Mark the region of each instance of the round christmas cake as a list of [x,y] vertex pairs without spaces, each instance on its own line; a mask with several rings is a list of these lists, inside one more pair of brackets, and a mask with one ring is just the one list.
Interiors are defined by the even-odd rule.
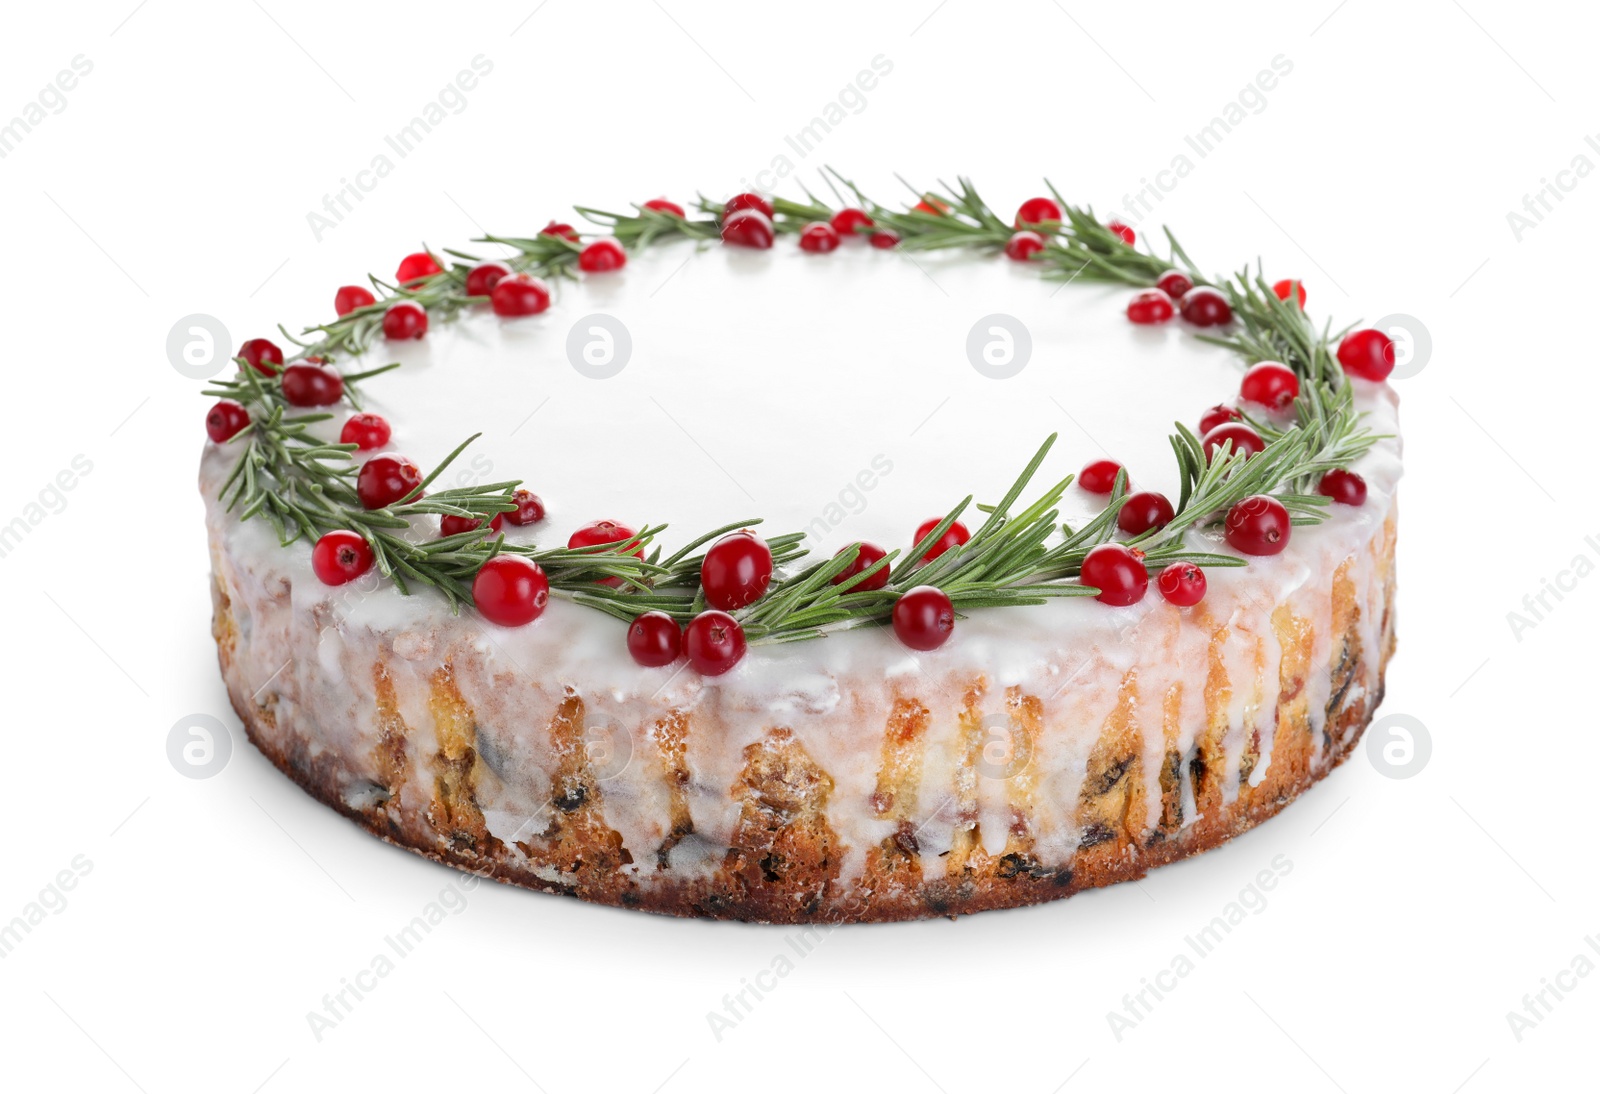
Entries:
[[311,794],[382,838],[453,866],[538,890],[670,914],[776,922],[901,920],[1031,904],[1129,878],[1214,846],[1273,815],[1347,757],[1380,701],[1394,640],[1395,492],[1400,470],[1392,344],[1381,332],[1314,323],[1298,280],[1209,276],[1169,237],[1152,241],[1050,195],[998,217],[967,182],[890,207],[835,177],[825,197],[642,202],[626,214],[579,208],[594,234],[557,223],[526,237],[487,237],[470,253],[418,251],[393,274],[338,289],[334,317],[300,335],[247,341],[231,374],[211,384],[203,469],[220,665],[235,709],[257,748]]

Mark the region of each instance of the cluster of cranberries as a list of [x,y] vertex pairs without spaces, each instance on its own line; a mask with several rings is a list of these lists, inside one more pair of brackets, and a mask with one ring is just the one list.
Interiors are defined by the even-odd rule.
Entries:
[[[1155,287],[1139,291],[1126,306],[1127,319],[1138,325],[1163,324],[1178,315],[1196,327],[1223,326],[1233,320],[1232,307],[1224,293],[1208,286],[1195,286],[1191,278],[1180,270],[1169,270],[1157,280]],[[1346,374],[1375,382],[1385,381],[1395,366],[1394,342],[1384,332],[1371,328],[1352,331],[1341,340],[1335,354]],[[1246,391],[1244,398],[1280,410],[1298,396],[1298,382],[1287,367],[1268,362],[1274,367],[1257,375],[1258,395]],[[1274,296],[1303,310],[1308,295],[1302,282],[1287,278],[1272,285]],[[1250,371],[1256,373],[1261,364]]]
[[[475,603],[486,619],[509,626],[526,624],[543,612],[549,593],[548,580],[539,565],[519,556],[497,555],[482,566],[471,587]],[[344,398],[343,378],[316,357],[284,367],[282,350],[268,339],[258,338],[245,342],[237,355],[264,376],[279,376],[283,397],[292,407],[332,406]],[[357,472],[356,493],[364,509],[374,510],[419,497],[423,476],[416,464],[399,454],[378,454],[366,460]],[[312,549],[312,570],[327,586],[343,585],[369,572],[376,561],[370,541],[354,530],[339,529],[322,535]],[[373,412],[350,414],[341,427],[339,441],[365,453],[388,445],[393,429],[387,419]],[[233,399],[222,399],[211,407],[205,419],[209,438],[218,444],[231,440],[251,424],[248,409]],[[528,490],[518,488],[512,497],[516,510],[497,514],[487,522],[488,531],[499,532],[504,524],[529,525],[545,519],[543,500]],[[440,516],[441,537],[477,532],[486,525],[482,519],[448,514]],[[338,294],[341,313],[372,303],[370,292],[348,286]],[[401,282],[429,275],[424,255],[413,255],[400,265]],[[503,267],[497,277],[491,277],[490,291],[514,279]]]
[[[742,192],[729,199],[722,208],[720,235],[725,244],[761,250],[770,249],[776,240],[775,211],[769,199],[758,193]],[[804,252],[821,254],[834,252],[845,238],[863,235],[874,248],[889,249],[899,244],[900,236],[891,229],[878,228],[870,215],[858,208],[844,208],[827,220],[815,221],[804,226],[799,233],[799,246]],[[685,214],[683,207],[665,198],[657,198],[643,203],[641,208],[665,215],[683,218]],[[931,208],[919,205],[919,209],[929,212]]]
[[[630,655],[641,665],[655,667],[670,665],[683,656],[703,676],[721,675],[737,665],[747,649],[743,627],[732,613],[755,603],[768,591],[773,575],[773,556],[766,542],[749,529],[723,536],[707,550],[701,565],[701,589],[707,607],[682,627],[665,611],[648,611],[635,618],[629,628],[627,642]],[[898,596],[892,611],[892,624],[898,638],[911,649],[927,651],[943,645],[953,632],[955,613],[949,596],[934,586],[917,586]],[[884,589],[889,581],[888,552],[877,544],[866,542],[841,549],[839,556],[851,551],[855,554],[830,581],[850,594]],[[569,547],[626,544],[637,534],[625,525],[603,520],[579,530],[569,543]],[[968,542],[971,534],[961,522],[954,522],[922,552],[924,563]],[[927,541],[943,519],[933,517],[917,528],[914,543]]]
[[1203,328],[1225,325],[1233,320],[1232,308],[1224,294],[1208,286],[1194,286],[1190,278],[1178,270],[1170,270],[1159,279],[1157,287],[1139,292],[1128,305],[1127,314],[1131,322],[1142,325],[1153,325],[1167,322],[1177,314],[1194,326]]
[[[722,208],[720,235],[725,244],[760,250],[770,249],[775,242],[774,207],[766,197],[753,191],[733,195]],[[845,208],[827,220],[815,221],[804,226],[799,233],[799,247],[807,253],[822,254],[834,252],[845,238],[864,234],[872,246],[881,249],[893,248],[901,238],[891,230],[877,228],[872,217],[858,208]],[[683,217],[682,207],[662,199],[644,203],[644,207]]]
[[[487,299],[495,314],[508,318],[535,315],[547,310],[550,304],[550,290],[542,280],[525,273],[514,273],[505,264],[491,261],[478,264],[467,271],[464,288],[468,297]],[[381,327],[386,338],[396,341],[422,339],[430,328],[427,310],[415,300],[402,299],[388,305],[382,313]],[[396,271],[396,280],[402,287],[413,288],[423,281],[442,272],[439,263],[428,252],[418,252],[403,257]],[[377,302],[373,293],[363,286],[347,285],[337,289],[334,302],[336,314],[343,317],[359,309],[373,307]]]
[[[543,612],[549,600],[549,581],[539,565],[518,555],[496,555],[481,567],[472,584],[473,601],[485,619],[506,626],[519,626],[532,621]],[[368,459],[358,471],[357,493],[364,509],[375,510],[421,496],[422,473],[415,463],[397,454],[381,454]],[[359,533],[342,529],[323,534],[313,549],[313,569],[324,584],[341,585],[364,575],[375,562],[371,546]],[[392,430],[380,415],[363,413],[351,416],[342,429],[341,440],[365,449],[386,444]],[[486,523],[489,532],[499,532],[506,523],[520,526],[536,523],[546,516],[542,500],[532,492],[519,488],[512,497],[516,510],[497,514]],[[441,537],[478,532],[486,526],[482,519],[446,514],[439,519]]]
[[[1137,293],[1126,308],[1130,322],[1141,325],[1154,325],[1167,322],[1177,315],[1193,325],[1201,328],[1225,325],[1233,320],[1232,308],[1225,294],[1209,286],[1196,286],[1191,278],[1180,270],[1172,269],[1158,278],[1154,287]],[[1303,284],[1296,280],[1281,280],[1274,284],[1273,290],[1278,299],[1287,301],[1293,295],[1298,307],[1304,308],[1306,294]]]
[[[669,665],[683,655],[702,676],[722,675],[737,665],[747,651],[743,627],[731,613],[754,603],[768,590],[773,574],[773,556],[766,542],[749,529],[723,536],[707,550],[701,565],[701,589],[707,607],[682,628],[668,613],[653,610],[639,615],[630,625],[626,642],[631,656],[641,665],[653,667]],[[604,520],[581,528],[568,543],[571,548],[605,543],[625,543],[637,535],[631,528]]]
[[[1058,230],[1063,220],[1063,212],[1058,202],[1048,197],[1034,197],[1022,203],[1014,219],[1014,231],[1004,246],[1005,255],[1014,261],[1027,262],[1046,249],[1048,236]],[[1115,219],[1106,224],[1107,231],[1125,246],[1132,246],[1138,237],[1133,228]],[[932,212],[944,212],[948,207],[938,211],[920,204],[919,209]]]
[[[1224,536],[1232,548],[1251,556],[1275,555],[1286,547],[1293,527],[1290,515],[1282,502],[1268,495],[1253,495],[1231,506],[1224,520]],[[1143,552],[1125,543],[1108,543],[1090,550],[1082,566],[1082,583],[1100,590],[1096,599],[1118,606],[1140,602],[1149,584]],[[1248,460],[1265,450],[1266,442],[1236,408],[1219,403],[1200,416],[1198,434],[1208,462],[1229,454]],[[1285,413],[1299,395],[1299,380],[1293,370],[1278,362],[1262,361],[1248,368],[1241,382],[1240,400],[1268,413]],[[1134,538],[1162,528],[1174,518],[1174,507],[1164,495],[1149,490],[1128,493],[1117,516],[1118,528]],[[1378,331],[1359,331],[1343,340],[1338,358],[1351,374],[1381,379],[1388,372],[1373,363],[1392,362],[1392,346],[1385,357],[1382,345],[1370,336],[1387,339]],[[1196,605],[1206,594],[1206,577],[1194,563],[1174,562],[1159,573],[1156,584],[1163,598],[1180,607]],[[1352,470],[1334,469],[1321,476],[1317,491],[1339,504],[1358,506],[1366,502],[1366,481]],[[1087,464],[1078,475],[1078,487],[1092,494],[1111,495],[1127,471],[1115,460],[1100,459]],[[1276,288],[1279,298],[1287,300],[1299,283],[1281,281]]]
[[[541,615],[548,601],[549,585],[542,568],[530,560],[515,555],[496,555],[481,567],[472,584],[474,602],[485,618],[505,626],[523,625]],[[358,471],[356,487],[358,497],[364,509],[374,510],[421,497],[422,473],[415,463],[399,454],[379,454],[368,459]],[[345,529],[326,533],[314,548],[313,565],[320,579],[331,585],[342,584],[364,574],[374,562],[370,547],[359,534]],[[506,523],[523,527],[542,520],[546,514],[540,497],[524,489],[516,490],[512,499],[517,509],[495,515],[489,520],[445,513],[440,519],[440,537],[500,531]],[[347,420],[341,432],[342,443],[353,443],[363,450],[387,444],[392,429],[379,414],[359,413]]]
[[[1171,269],[1158,279],[1155,287],[1136,294],[1127,307],[1129,321],[1143,325],[1164,323],[1177,314],[1198,327],[1218,326],[1232,321],[1232,309],[1226,297],[1215,289],[1195,286],[1185,273]],[[1278,554],[1287,544],[1293,524],[1283,503],[1265,494],[1248,497],[1231,507],[1223,524],[1227,542],[1242,553],[1259,556]],[[1101,588],[1100,599],[1109,603],[1133,603],[1144,596],[1145,583],[1142,555],[1134,548],[1109,543],[1091,552],[1083,567],[1083,583]],[[1265,441],[1237,409],[1219,403],[1201,416],[1198,433],[1208,463],[1228,452],[1248,460],[1266,449]],[[1299,379],[1292,369],[1280,362],[1262,361],[1250,366],[1241,382],[1239,400],[1267,412],[1286,413],[1300,394]],[[1362,328],[1343,337],[1335,354],[1346,374],[1379,383],[1388,377],[1395,363],[1393,340],[1379,330]],[[1119,527],[1135,536],[1171,520],[1171,504],[1159,494],[1130,494],[1118,516]],[[1205,593],[1205,575],[1190,563],[1173,563],[1157,579],[1163,597],[1182,607],[1198,603]],[[1366,501],[1366,484],[1359,474],[1342,468],[1328,471],[1319,482],[1318,492],[1341,504],[1359,506]],[[1106,495],[1112,491],[1120,465],[1106,459],[1086,466],[1078,481],[1085,490]],[[1308,296],[1302,281],[1286,278],[1272,285],[1275,297],[1303,310]]]

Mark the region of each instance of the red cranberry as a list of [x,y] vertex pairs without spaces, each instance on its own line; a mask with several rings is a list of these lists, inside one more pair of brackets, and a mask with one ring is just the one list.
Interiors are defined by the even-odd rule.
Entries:
[[[452,514],[443,514],[440,519],[440,536],[446,537],[482,529],[484,522],[480,519],[460,516]],[[489,528],[492,533],[502,531],[504,513],[498,513],[489,521]]]
[[704,676],[723,675],[737,665],[746,653],[746,640],[741,626],[732,616],[718,610],[707,610],[695,617],[685,629],[683,640],[684,651],[693,667]]
[[1173,317],[1175,309],[1171,299],[1163,292],[1157,289],[1141,290],[1134,296],[1127,306],[1126,315],[1131,322],[1141,325],[1152,325],[1167,322]]
[[1354,331],[1345,336],[1337,348],[1337,357],[1346,373],[1363,379],[1380,382],[1387,378],[1395,366],[1395,354],[1393,341],[1382,331],[1368,328]]
[[282,351],[276,344],[265,338],[253,338],[243,343],[237,355],[258,372],[269,377],[275,375],[277,370],[273,366],[281,367],[284,360]]
[[954,608],[948,595],[935,586],[918,586],[901,595],[897,600],[892,611],[892,624],[897,636],[903,644],[915,650],[928,651],[942,646],[952,636],[955,620]]
[[243,405],[233,399],[221,399],[210,408],[206,416],[206,431],[212,442],[223,443],[229,440],[250,424],[250,415]]
[[721,236],[723,243],[757,249],[769,249],[774,240],[774,229],[771,219],[755,208],[743,208],[727,216],[722,225]]
[[512,500],[517,506],[516,510],[503,514],[507,522],[517,526],[527,526],[543,520],[546,514],[545,507],[540,497],[525,489],[516,489],[512,496]]
[[760,194],[747,192],[737,194],[725,203],[723,213],[725,219],[740,210],[752,210],[760,213],[769,220],[774,216],[774,208],[770,201]]
[[625,250],[617,240],[607,237],[603,237],[592,241],[583,248],[579,255],[578,263],[580,270],[590,273],[611,272],[622,268],[626,263],[627,258]]
[[872,217],[862,210],[854,208],[846,208],[841,210],[832,217],[831,225],[841,237],[848,237],[859,233],[864,230],[873,228],[875,223]]
[[[637,530],[610,520],[597,520],[580,527],[569,537],[568,548],[575,549],[625,543],[637,536]],[[622,585],[622,578],[615,576],[609,576],[598,580],[600,584],[616,587]],[[640,543],[630,553],[639,558],[644,559],[644,548]]]
[[1299,307],[1303,310],[1306,304],[1307,296],[1303,283],[1297,280],[1287,279],[1275,282],[1272,287],[1274,294],[1278,299],[1287,301],[1293,294]]
[[424,251],[407,255],[402,259],[396,271],[396,278],[402,284],[424,279],[440,273],[441,268],[432,256]]
[[1255,556],[1277,555],[1287,546],[1291,532],[1291,519],[1285,506],[1274,497],[1259,494],[1245,498],[1230,509],[1225,520],[1224,530],[1227,543],[1242,553]]
[[1125,244],[1132,246],[1136,240],[1136,234],[1133,228],[1117,220],[1112,220],[1106,224],[1106,229],[1116,236]]
[[898,246],[901,241],[900,234],[890,229],[880,229],[872,232],[868,237],[870,245],[876,249],[892,249]]
[[422,474],[415,464],[402,456],[385,454],[372,457],[359,470],[357,480],[357,494],[364,508],[370,510],[379,509],[393,504],[406,496],[422,484]]
[[1063,220],[1063,214],[1059,205],[1054,199],[1047,197],[1034,197],[1023,202],[1014,217],[1014,227],[1021,228],[1053,222],[1058,223]]
[[466,295],[473,297],[482,297],[489,296],[491,291],[498,282],[512,274],[510,268],[501,262],[485,262],[473,267],[467,274],[464,287]]
[[[887,557],[888,552],[878,544],[862,542],[853,562],[831,580],[832,585],[841,585],[872,568],[877,562]],[[851,587],[848,593],[875,591],[883,588],[889,583],[891,567],[886,565],[871,576]],[[837,552],[835,557],[851,550],[858,545],[849,545]]]
[[1100,590],[1096,599],[1111,606],[1126,606],[1138,602],[1144,597],[1148,584],[1148,576],[1142,553],[1119,543],[1100,544],[1088,552],[1081,567],[1081,580],[1084,585]]
[[374,294],[366,287],[354,285],[347,285],[339,288],[336,293],[335,302],[335,309],[338,316],[342,317],[357,309],[370,306],[376,302]]
[[389,443],[392,433],[391,427],[385,418],[375,413],[361,412],[350,416],[341,428],[340,443],[357,445],[358,450],[368,450],[381,447]]
[[1029,230],[1019,230],[1014,233],[1005,244],[1004,253],[1013,260],[1025,262],[1045,249],[1045,240],[1039,233]]
[[1280,362],[1263,361],[1250,366],[1242,379],[1240,393],[1243,400],[1280,411],[1289,407],[1299,395],[1299,381],[1294,371]]
[[1238,410],[1222,404],[1218,404],[1207,410],[1202,416],[1199,423],[1199,435],[1203,437],[1218,426],[1231,422],[1239,421],[1243,418]]
[[1180,311],[1183,318],[1197,327],[1209,327],[1223,325],[1232,320],[1232,309],[1224,294],[1213,288],[1203,286],[1192,289],[1182,297]]
[[627,637],[628,650],[636,663],[648,667],[661,667],[672,663],[680,657],[682,646],[682,629],[673,617],[663,611],[648,611],[636,617],[630,625]]
[[[923,562],[930,562],[952,549],[967,543],[970,537],[969,530],[959,521],[955,521],[940,538],[933,543],[923,556]],[[936,517],[925,521],[917,528],[913,543],[919,543],[939,525],[944,518]]]
[[539,234],[557,236],[573,243],[578,243],[580,239],[579,233],[572,225],[551,220],[546,227],[540,230]]
[[839,246],[840,236],[837,230],[828,222],[814,222],[806,226],[800,233],[799,244],[802,250],[811,253],[828,253],[833,251]]
[[1208,465],[1220,450],[1224,442],[1232,441],[1232,450],[1234,454],[1245,453],[1246,459],[1254,457],[1265,449],[1265,442],[1255,430],[1242,422],[1229,422],[1218,426],[1201,437]]
[[499,316],[507,318],[534,315],[546,310],[550,303],[550,291],[543,281],[528,274],[524,273],[506,277],[497,283],[490,294],[492,310]]
[[[612,544],[623,544],[637,536],[637,531],[625,525],[609,520],[595,520],[581,527],[570,535],[568,545],[569,550]],[[637,545],[632,553],[644,558],[643,545]]]
[[472,583],[473,600],[479,612],[491,622],[508,627],[523,626],[542,615],[549,602],[549,583],[546,574],[536,562],[517,555],[497,554],[482,564]]
[[1157,579],[1158,590],[1168,602],[1180,607],[1190,607],[1200,602],[1206,593],[1207,581],[1204,573],[1199,566],[1189,562],[1174,562],[1161,571]]
[[1175,301],[1181,300],[1193,287],[1193,281],[1189,276],[1181,271],[1174,269],[1166,272],[1158,278],[1155,286]]
[[386,338],[393,340],[421,339],[428,330],[428,314],[421,305],[411,300],[403,300],[391,305],[385,312],[382,321],[382,327]]
[[1324,474],[1319,481],[1318,493],[1329,498],[1338,503],[1351,506],[1359,506],[1365,503],[1367,496],[1367,484],[1361,475],[1345,469],[1332,469]]
[[365,574],[374,565],[374,554],[367,540],[352,530],[335,530],[322,535],[312,549],[312,567],[317,577],[326,585],[338,587]]
[[1130,535],[1140,535],[1148,531],[1160,529],[1170,522],[1175,515],[1173,505],[1163,494],[1148,491],[1131,494],[1126,498],[1117,518],[1118,527]]
[[948,203],[937,197],[928,196],[918,202],[912,207],[913,211],[935,216],[941,216],[947,214],[952,207]]
[[295,407],[328,406],[339,402],[344,393],[344,385],[342,377],[338,371],[327,365],[303,363],[289,365],[283,372],[281,384],[285,401]]
[[773,575],[772,553],[764,540],[747,530],[730,534],[720,539],[706,552],[701,569],[701,583],[706,601],[711,607],[724,611],[733,611],[755,603],[766,592]]
[[669,215],[682,219],[686,216],[685,210],[682,206],[663,197],[660,197],[643,202],[642,208]]
[[1112,493],[1118,473],[1123,470],[1123,465],[1111,459],[1100,459],[1083,466],[1077,482],[1081,488],[1090,493],[1104,495]]

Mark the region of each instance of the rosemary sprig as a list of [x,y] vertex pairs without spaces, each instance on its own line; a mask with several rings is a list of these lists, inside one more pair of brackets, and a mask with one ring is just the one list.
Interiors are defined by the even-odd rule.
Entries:
[[612,577],[628,587],[646,591],[665,568],[622,551],[649,544],[664,526],[647,528],[623,547],[546,550],[510,543],[474,531],[436,539],[418,526],[417,518],[450,515],[485,520],[517,508],[511,496],[517,481],[481,484],[428,493],[424,492],[476,437],[467,439],[424,478],[419,490],[399,503],[377,510],[365,510],[355,490],[355,445],[323,442],[313,427],[334,417],[326,412],[298,413],[284,401],[278,379],[265,377],[244,363],[234,379],[214,382],[205,394],[235,399],[251,407],[253,422],[233,440],[243,448],[219,491],[220,500],[243,521],[259,515],[273,525],[283,546],[345,527],[358,532],[372,544],[377,568],[407,594],[413,583],[438,588],[454,609],[470,602],[470,582],[484,562],[501,551],[527,556],[545,568],[554,591],[586,590],[599,581]]
[[[483,520],[514,509],[515,480],[425,492],[474,438],[469,438],[431,472],[414,495],[384,509],[365,511],[356,493],[355,446],[322,440],[319,428],[332,414],[298,411],[283,399],[279,375],[263,375],[241,361],[237,376],[208,386],[206,396],[233,398],[249,407],[253,423],[232,441],[240,451],[219,492],[228,511],[270,521],[284,545],[340,528],[355,529],[372,544],[379,569],[405,594],[418,584],[438,588],[454,610],[471,603],[470,582],[484,562],[502,551],[530,558],[545,568],[555,593],[623,620],[657,609],[685,622],[706,607],[698,578],[706,546],[725,533],[761,524],[757,519],[734,522],[697,536],[665,559],[655,541],[666,526],[648,526],[626,544],[575,549],[539,549],[481,531],[432,539],[433,517],[446,514]],[[1357,460],[1380,438],[1362,426],[1349,385],[1330,348],[1337,334],[1315,329],[1298,305],[1277,299],[1260,273],[1245,270],[1220,283],[1204,278],[1169,230],[1166,258],[1126,243],[1088,208],[1070,205],[1051,187],[1064,219],[1038,226],[1048,244],[1033,260],[1045,278],[1147,287],[1175,266],[1228,294],[1237,325],[1226,337],[1200,336],[1251,362],[1272,359],[1290,365],[1303,381],[1292,425],[1249,419],[1267,443],[1252,459],[1225,449],[1208,462],[1199,437],[1180,423],[1170,439],[1181,477],[1176,516],[1165,526],[1129,540],[1152,570],[1180,560],[1211,566],[1244,566],[1244,558],[1191,549],[1185,535],[1217,524],[1233,504],[1254,493],[1276,493],[1300,525],[1324,520],[1328,500],[1312,492],[1321,473]],[[838,626],[881,625],[900,595],[919,584],[944,590],[958,610],[1040,604],[1055,597],[1095,595],[1079,578],[1087,552],[1112,538],[1128,487],[1120,473],[1105,508],[1078,529],[1061,522],[1059,509],[1070,475],[1016,509],[1057,438],[1050,436],[997,503],[977,505],[967,496],[907,553],[893,552],[865,573],[834,584],[856,559],[859,543],[824,561],[808,561],[803,534],[769,536],[777,576],[763,599],[737,613],[751,642],[787,642],[817,637]],[[772,198],[776,231],[792,234],[848,205],[860,207],[911,251],[1000,250],[1013,232],[964,177],[933,192],[906,185],[915,198],[941,212],[887,206],[830,168],[823,174],[833,205],[803,187],[806,201]],[[444,321],[483,301],[466,293],[466,274],[482,258],[467,251],[435,253],[441,272],[401,286],[371,277],[377,302],[290,338],[298,359],[338,360],[367,353],[381,331],[382,312],[399,300],[413,300]],[[690,216],[680,217],[635,205],[631,214],[579,206],[578,213],[632,251],[675,238],[707,243],[720,236],[723,205],[700,195]],[[507,249],[510,269],[556,279],[574,276],[581,245],[554,234],[480,238]],[[926,562],[926,550],[971,508],[984,516],[968,543]],[[359,407],[360,385],[397,365],[344,376],[350,405]],[[887,585],[874,591],[861,586],[887,569]]]
[[719,238],[721,229],[717,219],[696,220],[650,209],[636,204],[634,214],[620,214],[583,206],[574,207],[582,216],[605,229],[628,249],[639,249],[658,241],[684,238],[707,241]]

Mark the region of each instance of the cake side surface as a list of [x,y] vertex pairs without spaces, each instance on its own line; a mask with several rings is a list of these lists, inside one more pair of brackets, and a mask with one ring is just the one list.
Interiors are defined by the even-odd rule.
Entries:
[[[669,914],[783,923],[903,920],[1026,905],[1141,876],[1150,869],[1209,849],[1269,818],[1334,768],[1354,747],[1383,694],[1385,668],[1394,648],[1394,508],[1369,540],[1282,599],[1250,601],[1247,589],[1215,597],[1194,617],[1159,606],[1114,648],[1089,647],[1039,680],[1013,685],[958,664],[895,679],[869,673],[835,680],[840,700],[782,717],[735,689],[702,689],[693,700],[615,701],[591,680],[525,675],[454,619],[430,641],[390,634],[380,657],[297,605],[289,587],[266,588],[215,555],[214,628],[228,693],[253,743],[306,791],[382,838],[440,862],[535,890]],[[286,648],[305,650],[303,668],[290,661],[266,689],[258,682]],[[338,702],[317,679],[335,669],[347,688]],[[1074,675],[1052,693],[1037,684]]]

